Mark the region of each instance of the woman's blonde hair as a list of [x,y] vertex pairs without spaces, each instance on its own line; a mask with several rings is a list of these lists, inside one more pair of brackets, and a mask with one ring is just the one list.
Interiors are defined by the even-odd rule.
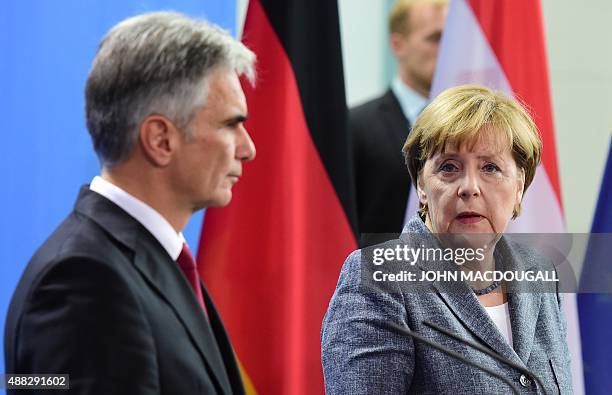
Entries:
[[[517,167],[523,171],[525,177],[524,192],[532,182],[541,159],[542,143],[536,126],[526,110],[519,102],[500,93],[482,86],[467,85],[450,88],[438,95],[423,111],[417,119],[414,126],[405,143],[402,151],[413,183],[416,187],[418,179],[426,161],[438,152],[444,152],[447,145],[459,147],[464,144],[474,146],[485,130],[501,134],[510,148]],[[520,204],[515,210],[514,218],[520,213]]]

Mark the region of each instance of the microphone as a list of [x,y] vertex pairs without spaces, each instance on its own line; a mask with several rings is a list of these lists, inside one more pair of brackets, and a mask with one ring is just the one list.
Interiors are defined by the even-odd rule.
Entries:
[[481,364],[467,359],[457,352],[449,349],[446,347],[422,336],[411,330],[402,327],[392,322],[387,322],[386,324],[398,331],[428,345],[433,348],[434,348],[467,364],[477,368],[502,381],[508,385],[516,395],[520,395],[520,392],[510,380],[497,373],[491,369]]
[[547,395],[547,392],[540,378],[525,368],[494,352],[473,341],[462,338],[446,329],[439,326],[431,322],[425,320],[421,323],[456,340],[477,350],[482,352],[495,359],[519,371],[528,377],[532,377],[542,389],[543,393]]

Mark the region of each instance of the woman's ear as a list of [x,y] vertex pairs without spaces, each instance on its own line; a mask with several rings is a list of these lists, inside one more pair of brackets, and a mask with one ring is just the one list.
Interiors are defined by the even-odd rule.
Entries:
[[524,193],[525,181],[525,173],[524,169],[520,169],[519,176],[517,182],[517,190],[516,203],[518,206],[522,202],[522,198]]
[[425,191],[424,187],[423,174],[423,170],[422,170],[418,173],[417,178],[417,193],[419,198],[419,202],[426,207],[427,203],[427,194]]

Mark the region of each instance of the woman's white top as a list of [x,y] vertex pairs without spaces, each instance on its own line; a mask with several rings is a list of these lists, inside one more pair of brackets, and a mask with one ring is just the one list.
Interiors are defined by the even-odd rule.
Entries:
[[507,302],[497,306],[485,307],[486,311],[493,321],[504,338],[512,348],[513,345],[511,325],[508,304]]

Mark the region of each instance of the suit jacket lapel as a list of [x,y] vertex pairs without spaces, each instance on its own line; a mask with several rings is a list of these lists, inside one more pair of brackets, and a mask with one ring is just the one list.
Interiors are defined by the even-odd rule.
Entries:
[[451,289],[444,283],[438,282],[434,282],[433,286],[439,291],[439,295],[444,301],[447,306],[464,326],[484,343],[504,357],[518,364],[522,364],[516,353],[499,332],[495,324],[491,319],[488,314],[475,295],[465,283],[457,284]]
[[508,293],[510,318],[512,329],[514,350],[525,364],[528,362],[534,339],[538,315],[540,310],[541,294],[531,294],[524,292],[517,292],[515,293]]
[[90,190],[88,186],[84,186],[80,192],[75,209],[79,213],[87,216],[104,228],[110,236],[134,252],[133,263],[152,288],[156,289],[160,296],[172,307],[178,318],[185,327],[189,335],[205,362],[221,393],[231,394],[231,388],[214,334],[189,284],[177,265],[168,255],[159,243],[141,224],[112,202],[104,197]]
[[[509,284],[507,292],[508,297],[509,311],[513,337],[513,343],[514,349],[522,361],[526,364],[529,358],[533,343],[537,321],[540,309],[541,301],[541,293],[536,289],[529,289],[529,283],[525,282],[514,282]],[[502,238],[498,243],[498,249],[499,253],[496,258],[500,264],[498,270],[523,272],[537,268],[536,262],[524,262],[518,255],[507,238]]]
[[399,141],[402,143],[398,146],[398,152],[400,151],[410,131],[411,126],[409,120],[405,117],[398,101],[390,88],[385,94],[379,108],[381,112],[386,113],[386,116],[381,117],[387,124],[386,132],[394,144]]
[[224,361],[228,378],[234,394],[244,394],[244,389],[236,356],[227,333],[212,300],[209,295],[207,290],[203,283],[201,283],[205,305],[206,305],[211,326],[221,352],[221,355]]
[[215,336],[207,319],[192,290],[190,285],[184,277],[176,263],[160,248],[151,248],[149,241],[141,241],[141,248],[137,248],[134,262],[137,268],[149,282],[151,286],[157,289],[160,294],[173,309],[179,319],[186,328],[191,338],[211,372],[222,392],[228,394],[232,393],[230,384]]

